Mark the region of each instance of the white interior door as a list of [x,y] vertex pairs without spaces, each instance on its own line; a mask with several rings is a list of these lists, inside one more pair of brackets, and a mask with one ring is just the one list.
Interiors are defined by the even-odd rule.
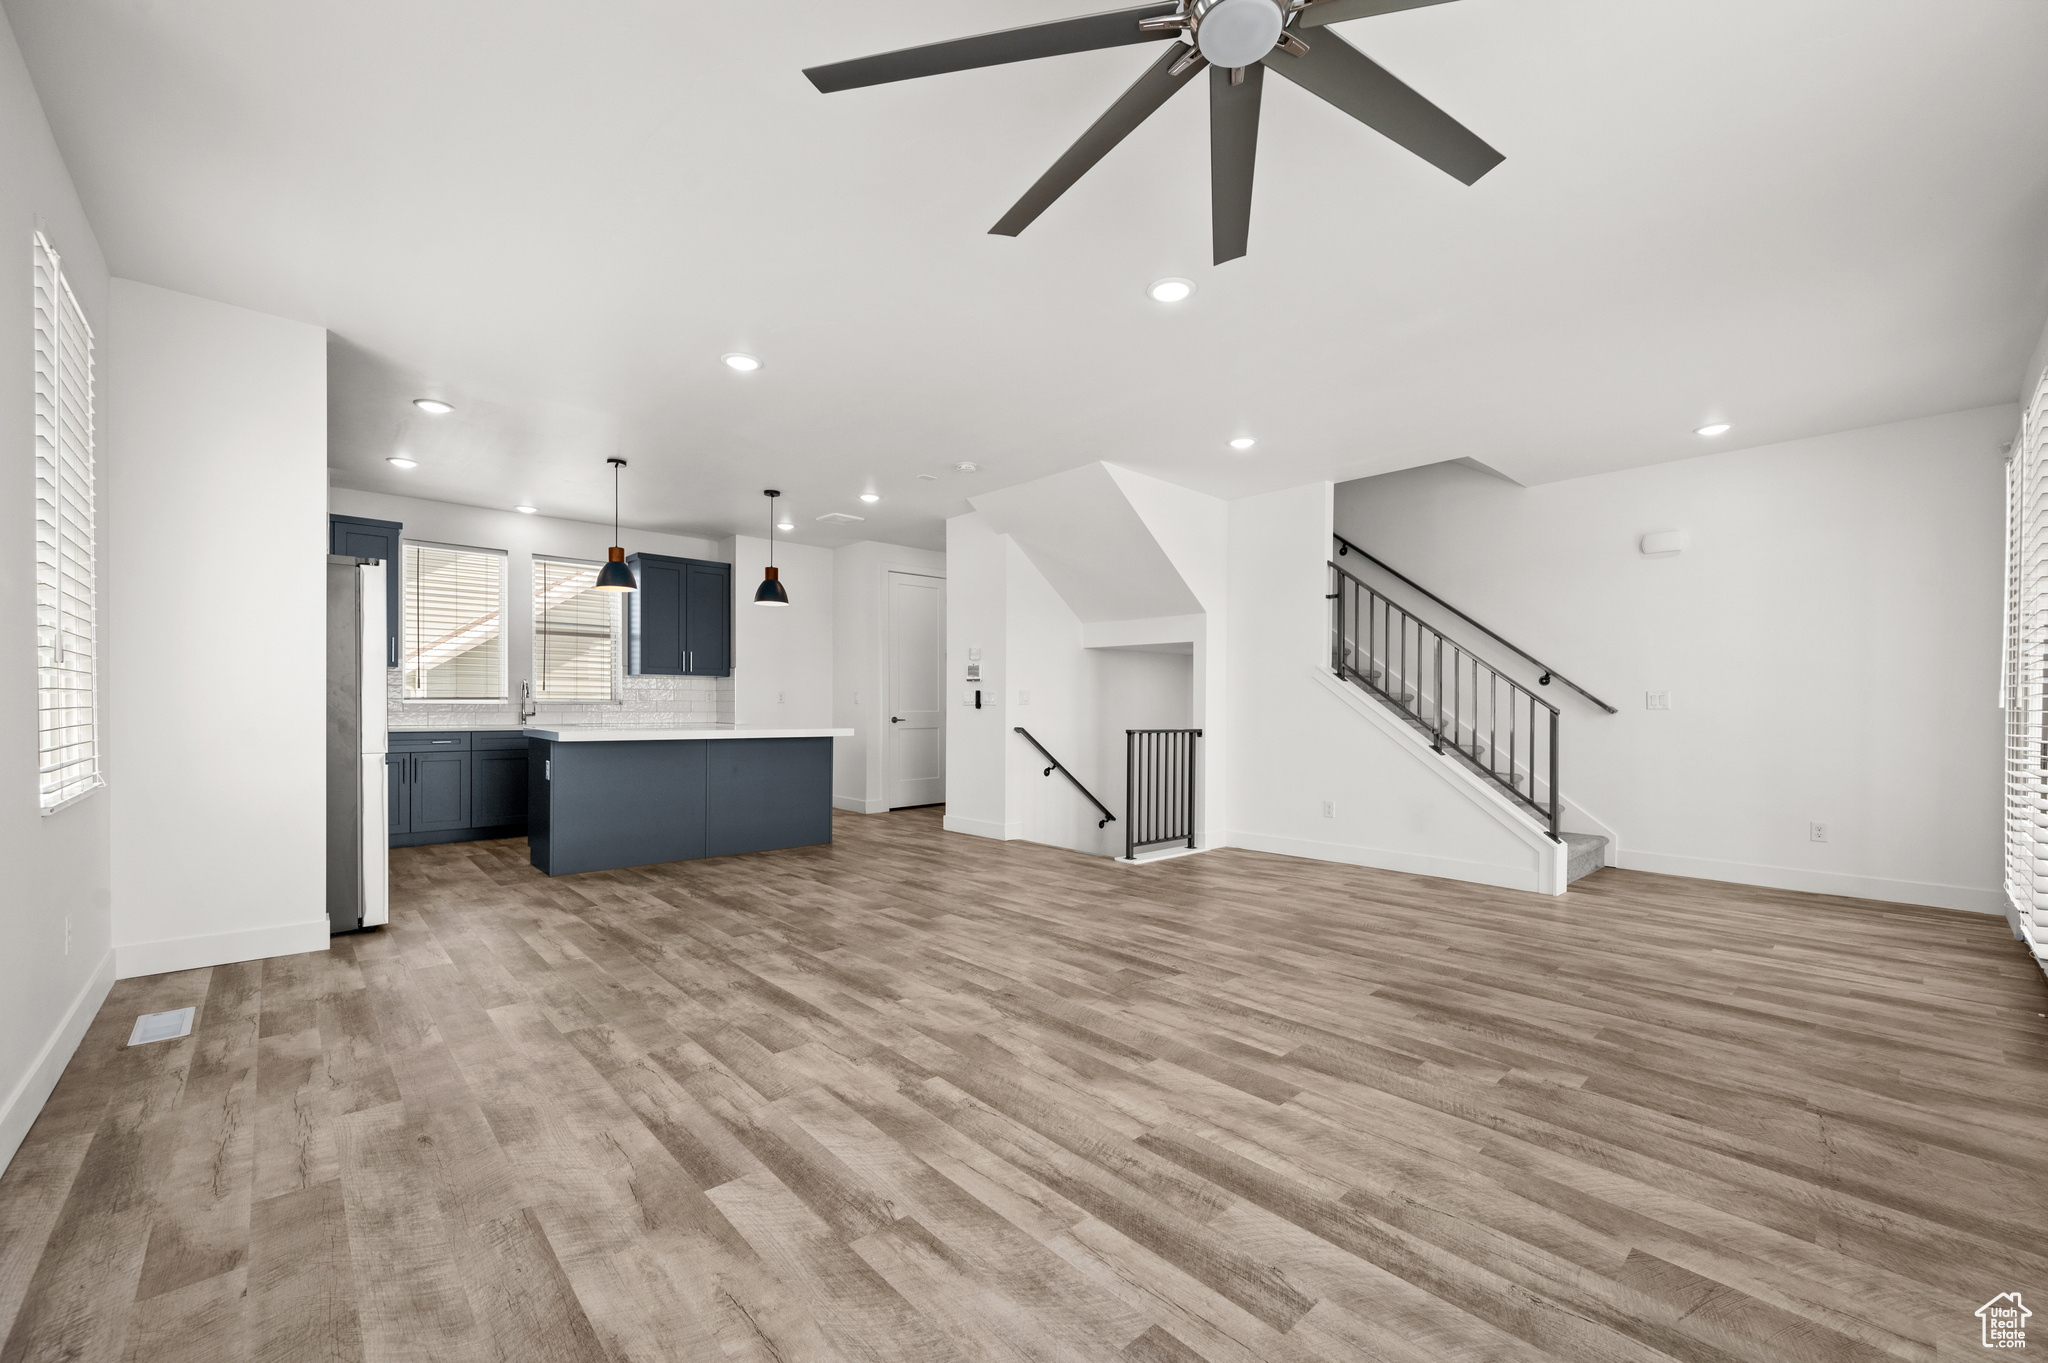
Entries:
[[944,579],[893,571],[888,574],[888,732],[885,738],[885,796],[891,809],[941,803],[945,799],[944,686]]

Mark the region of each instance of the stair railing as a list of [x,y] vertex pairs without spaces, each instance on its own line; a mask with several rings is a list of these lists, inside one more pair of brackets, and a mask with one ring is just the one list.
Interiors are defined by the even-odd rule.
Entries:
[[1137,851],[1183,841],[1189,849],[1195,846],[1197,742],[1203,735],[1202,729],[1127,730],[1126,860],[1134,860]]
[[1450,754],[1500,788],[1542,822],[1553,841],[1559,839],[1558,709],[1331,561],[1332,664],[1335,674],[1372,694],[1428,737],[1437,752]]
[[1536,667],[1540,671],[1539,685],[1548,685],[1554,679],[1609,714],[1619,713],[1617,708],[1591,693],[1550,666],[1419,584],[1385,562],[1340,535],[1333,535],[1340,557],[1355,553],[1396,579]]
[[1050,764],[1045,769],[1044,775],[1048,777],[1056,770],[1062,772],[1074,786],[1104,815],[1098,822],[1099,829],[1115,819],[1114,814],[1098,799],[1041,743],[1023,727],[1017,727],[1013,730],[1021,735],[1037,749]]

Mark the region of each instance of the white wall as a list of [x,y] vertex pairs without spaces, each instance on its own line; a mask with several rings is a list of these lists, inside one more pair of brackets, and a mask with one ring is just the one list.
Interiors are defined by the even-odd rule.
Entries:
[[[613,526],[443,502],[334,488],[328,491],[329,509],[335,513],[402,523],[407,538],[506,551],[513,603],[507,618],[508,699],[503,704],[401,700],[398,669],[391,669],[389,721],[394,727],[517,728],[520,682],[532,679],[533,617],[525,595],[535,555],[601,562],[612,542]],[[617,701],[543,705],[538,719],[578,724],[730,722],[733,714],[733,683],[727,679],[624,676],[621,658]],[[720,545],[712,540],[626,529],[622,533],[626,550],[719,561],[725,556]]]
[[1322,482],[1229,504],[1229,700],[1225,740],[1230,771],[1227,843],[1252,849],[1459,879],[1534,891],[1551,890],[1534,830],[1473,798],[1466,780],[1404,732],[1398,718],[1379,725],[1370,702],[1328,682],[1328,560],[1332,485]]
[[[969,647],[981,646],[987,708],[980,715],[961,706],[949,745],[948,827],[995,837],[1022,838],[1095,854],[1121,854],[1125,844],[1125,729],[1203,726],[1204,789],[1197,801],[1197,845],[1216,845],[1222,804],[1214,777],[1227,766],[1223,717],[1227,547],[1225,502],[1100,462],[973,500],[975,513],[949,521],[949,675],[963,676]],[[1102,827],[1100,811],[1013,730],[1026,727],[1119,821]],[[1182,653],[1135,651],[1179,644]]]
[[[2000,912],[2002,714],[1997,708],[2002,542],[2001,449],[2017,430],[2017,408],[1998,407],[1527,488],[1450,464],[1348,483],[1337,492],[1336,526],[1343,533],[1621,708],[1615,717],[1546,688],[1563,712],[1561,789],[1620,834],[1623,866],[1763,885]],[[1692,546],[1676,558],[1643,558],[1637,540],[1655,530],[1688,530]],[[1644,709],[1650,690],[1671,692],[1670,712]],[[1829,825],[1826,844],[1808,839],[1814,821]],[[1452,627],[1497,662],[1500,651]]]
[[[0,14],[0,224],[8,248],[0,256],[0,397],[0,522],[11,528],[0,565],[0,685],[0,711],[12,718],[0,728],[0,767],[11,773],[0,801],[0,862],[7,884],[0,897],[0,1118],[0,1167],[11,1158],[113,980],[108,791],[100,791],[50,817],[41,815],[37,795],[35,608],[34,498],[30,240],[39,224],[50,238],[101,346],[100,403],[104,411],[107,270],[55,145],[4,14]],[[102,444],[97,456],[103,476],[112,466],[112,453]],[[102,535],[115,533],[102,501]],[[113,638],[103,618],[101,645]]]
[[324,801],[326,336],[322,329],[119,279],[111,287],[103,408],[109,529],[104,552],[111,645],[107,653],[108,769],[113,851],[111,884],[118,972],[122,977],[326,948]]
[[[1007,770],[1007,745],[1014,741],[1004,697],[1008,679],[1007,621],[1008,557],[1015,547],[977,512],[947,520],[947,612],[946,641],[950,715],[946,751],[947,804],[942,826],[947,830],[1003,839],[1021,837],[1021,821],[1010,818]],[[983,704],[979,710],[960,703],[969,652],[980,650]]]
[[[836,807],[862,813],[884,813],[888,807],[880,736],[888,722],[888,577],[892,570],[945,578],[946,554],[865,540],[834,550],[833,727],[854,728],[854,736],[835,740],[834,799]],[[947,662],[948,722],[956,712],[962,675]]]
[[741,535],[724,541],[734,578],[734,721],[759,726],[832,727],[835,619],[834,551],[786,542],[776,543],[774,557],[790,602],[785,608],[758,607],[753,600],[768,561],[767,539]]

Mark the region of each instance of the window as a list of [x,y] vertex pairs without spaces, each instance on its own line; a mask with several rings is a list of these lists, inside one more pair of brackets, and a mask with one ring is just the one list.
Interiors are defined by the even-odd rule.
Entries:
[[533,569],[535,695],[537,699],[584,701],[612,700],[615,648],[615,599],[619,594],[594,590],[599,565],[535,557]]
[[34,459],[36,483],[36,634],[38,677],[39,792],[42,811],[50,814],[102,786],[97,747],[96,700],[96,566],[94,456],[94,361],[92,334],[48,241],[38,232],[34,239]]
[[404,547],[403,696],[410,700],[497,700],[506,697],[503,616],[506,559],[503,552],[406,542]]
[[2026,414],[2007,467],[2006,579],[2003,706],[2006,711],[2006,887],[2011,906],[2036,957],[2048,968],[2048,377],[2044,379]]

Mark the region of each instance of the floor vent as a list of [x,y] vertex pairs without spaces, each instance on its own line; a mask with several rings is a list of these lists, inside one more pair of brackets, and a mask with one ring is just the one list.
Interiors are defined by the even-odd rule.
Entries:
[[129,1046],[188,1036],[192,1032],[196,1010],[193,1006],[180,1009],[139,1016],[127,1041]]

